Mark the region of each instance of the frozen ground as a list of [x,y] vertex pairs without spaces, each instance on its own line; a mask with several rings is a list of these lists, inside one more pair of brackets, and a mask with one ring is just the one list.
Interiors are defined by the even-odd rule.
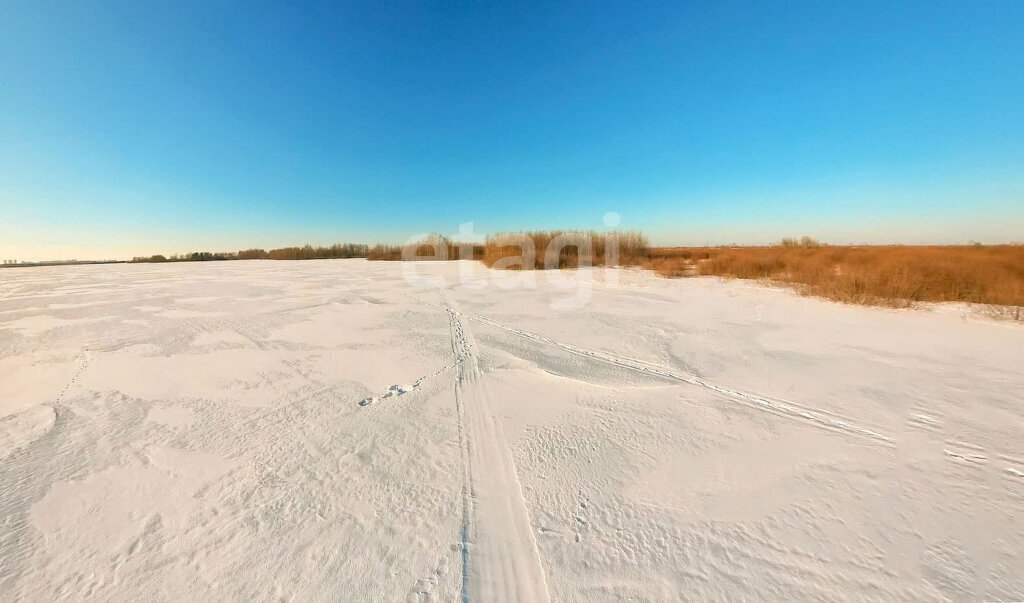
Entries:
[[1024,600],[1024,327],[964,318],[952,311],[894,311],[845,306],[741,282],[665,278],[624,271],[617,283],[593,279],[590,303],[576,311],[551,309],[570,294],[539,278],[536,290],[458,281],[458,270],[491,279],[479,264],[421,263],[419,273],[448,275],[445,287],[410,287],[399,263],[335,260],[84,266],[7,270],[0,273],[0,599],[247,599],[440,600],[915,599]]

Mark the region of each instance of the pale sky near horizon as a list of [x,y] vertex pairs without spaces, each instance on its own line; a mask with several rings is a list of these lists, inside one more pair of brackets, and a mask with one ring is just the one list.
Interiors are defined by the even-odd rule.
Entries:
[[834,243],[943,243],[1024,241],[1024,2],[822,2],[516,3],[316,3],[292,8],[274,3],[188,2],[41,2],[5,3],[0,29],[0,258],[28,260],[128,258],[135,255],[341,242],[400,242],[419,232],[455,233],[467,221],[480,233],[537,228],[600,229],[605,212],[619,212],[623,228],[644,230],[656,244],[764,243],[806,234]]

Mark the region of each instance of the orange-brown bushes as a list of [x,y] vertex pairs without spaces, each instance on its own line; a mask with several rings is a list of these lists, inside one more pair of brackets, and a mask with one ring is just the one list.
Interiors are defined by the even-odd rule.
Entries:
[[768,279],[798,286],[807,293],[847,302],[869,304],[904,305],[918,301],[940,302],[949,301],[1024,306],[1024,245],[968,246],[828,246],[790,245],[771,247],[725,247],[654,250],[645,265],[668,277],[693,273],[750,279]]
[[[520,233],[504,233],[489,237],[484,247],[481,259],[487,266],[502,269],[544,269],[547,262],[559,268],[574,268],[583,265],[603,265],[612,260],[613,250],[617,255],[616,263],[622,265],[633,265],[641,263],[647,257],[648,245],[646,237],[636,232],[610,233],[551,231],[535,231]],[[550,250],[552,258],[548,259],[547,255]]]
[[710,248],[665,247],[667,248],[651,248],[646,257],[641,263],[643,267],[651,269],[664,276],[671,277],[693,276],[697,274],[697,262],[710,258]]

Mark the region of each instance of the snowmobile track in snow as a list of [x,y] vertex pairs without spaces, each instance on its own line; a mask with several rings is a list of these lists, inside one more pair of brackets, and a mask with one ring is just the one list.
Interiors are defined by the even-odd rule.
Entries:
[[450,320],[453,352],[457,361],[454,382],[463,460],[463,574],[462,597],[463,601],[549,601],[549,595],[537,545],[515,466],[500,424],[490,412],[486,386],[481,378],[475,342],[462,313],[442,291]]
[[561,349],[570,353],[650,375],[654,375],[680,381],[712,391],[738,403],[786,418],[808,423],[832,431],[866,438],[890,447],[894,445],[893,439],[877,430],[860,426],[851,421],[826,411],[803,406],[791,402],[720,386],[690,374],[683,373],[671,368],[608,352],[588,349],[510,326],[483,316],[466,313],[451,307],[442,307],[420,300],[425,304],[444,309],[470,321],[496,328],[525,339]]

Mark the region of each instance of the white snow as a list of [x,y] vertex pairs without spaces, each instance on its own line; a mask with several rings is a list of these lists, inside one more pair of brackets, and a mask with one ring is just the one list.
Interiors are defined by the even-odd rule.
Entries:
[[0,599],[57,600],[246,599],[417,600],[968,599],[1024,599],[1024,328],[1018,324],[971,318],[963,312],[887,310],[840,305],[746,282],[702,278],[669,280],[638,271],[522,275],[494,274],[476,263],[416,263],[420,283],[446,278],[443,287],[413,287],[402,263],[334,260],[305,262],[261,261],[56,267],[2,271],[0,283]]

